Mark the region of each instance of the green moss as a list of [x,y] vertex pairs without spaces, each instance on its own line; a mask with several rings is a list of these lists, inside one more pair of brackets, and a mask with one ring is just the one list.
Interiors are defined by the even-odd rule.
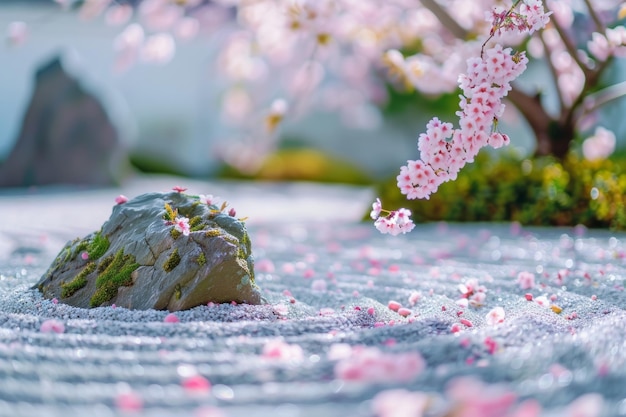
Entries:
[[217,237],[222,235],[223,234],[221,230],[217,229],[210,229],[205,232],[205,236],[208,237]]
[[182,234],[180,231],[174,228],[173,227],[170,231],[170,234],[174,240],[178,239]]
[[180,300],[180,299],[182,296],[182,288],[180,284],[178,284],[175,286],[174,293],[176,300]]
[[248,234],[245,230],[244,233],[241,240],[242,240],[242,244],[243,244],[247,247],[249,247],[251,244],[251,242]]
[[175,267],[179,265],[181,258],[178,252],[177,248],[172,251],[172,252],[168,258],[163,266],[163,269],[167,272],[168,272],[172,271]]
[[240,245],[240,241],[235,236],[228,234],[223,234],[222,237],[224,240],[236,246],[241,250]]
[[74,258],[79,254],[87,250],[89,246],[89,240],[87,239],[83,239],[85,240],[80,241],[75,248],[73,255],[73,259]]
[[178,211],[177,209],[173,209],[169,203],[165,203],[165,209],[166,213],[163,215],[163,219],[167,221],[174,221],[178,215]]
[[196,259],[196,263],[200,266],[204,266],[206,263],[206,258],[204,253],[202,252]]
[[114,258],[114,255],[110,255],[101,260],[97,267],[98,273],[100,273],[107,269],[109,265],[110,265]]
[[203,223],[203,218],[200,216],[195,216],[191,218],[189,222],[190,230],[192,232],[203,230],[206,226],[207,225]]
[[77,291],[83,288],[87,283],[86,277],[96,269],[96,264],[93,262],[89,262],[82,270],[71,282],[65,283],[61,285],[62,290],[61,295],[62,298],[66,298],[71,296]]
[[63,263],[66,263],[71,260],[72,256],[72,252],[70,247],[68,245],[63,251]]
[[98,259],[105,254],[110,245],[109,241],[106,237],[102,235],[101,231],[98,231],[88,245],[86,249],[90,260],[94,260]]
[[115,297],[120,286],[128,286],[132,285],[132,274],[140,265],[135,261],[135,257],[129,254],[125,255],[123,249],[120,249],[115,255],[113,259],[108,266],[96,279],[96,290],[90,301],[90,306],[95,307],[99,306],[103,303],[108,301]]
[[241,239],[241,243],[239,247],[238,256],[243,259],[247,258],[250,251],[251,245],[250,239],[248,234],[245,230],[244,232]]

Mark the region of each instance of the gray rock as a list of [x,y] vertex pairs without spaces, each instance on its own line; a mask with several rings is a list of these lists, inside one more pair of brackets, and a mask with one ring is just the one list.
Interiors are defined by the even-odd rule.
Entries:
[[[145,194],[113,207],[112,215],[99,231],[67,243],[36,286],[47,298],[78,307],[89,308],[114,304],[131,309],[166,309],[172,311],[189,309],[202,304],[232,302],[254,304],[264,303],[254,279],[253,259],[250,240],[243,222],[229,215],[220,207],[201,203],[198,197],[176,192]],[[171,220],[176,217],[189,219],[190,233],[186,235],[180,233]]]
[[18,139],[7,159],[0,167],[0,186],[7,187],[59,184],[104,186],[118,184],[130,171],[127,153],[123,148],[116,128],[111,121],[105,109],[97,98],[82,87],[79,81],[65,71],[61,60],[58,56],[37,71],[34,92],[25,115]]

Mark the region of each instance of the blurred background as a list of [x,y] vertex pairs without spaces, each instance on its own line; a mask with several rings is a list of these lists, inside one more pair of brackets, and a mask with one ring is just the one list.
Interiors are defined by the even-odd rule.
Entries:
[[[275,10],[245,10],[234,1],[178,0],[111,1],[107,0],[3,0],[0,4],[0,28],[7,28],[5,42],[0,48],[0,184],[8,188],[59,183],[101,185],[120,184],[134,172],[165,173],[197,178],[232,178],[322,181],[376,186],[390,206],[407,204],[394,185],[399,166],[418,157],[417,138],[433,115],[454,123],[459,91],[422,91],[419,83],[406,90],[390,74],[383,58],[386,50],[398,47],[408,60],[438,48],[446,55],[454,43],[445,33],[437,43],[423,34],[441,32],[445,24],[434,25],[436,7],[445,7],[466,34],[485,29],[482,15],[468,22],[453,14],[465,12],[454,1],[426,2],[409,7],[405,2],[342,2],[359,9],[352,13],[339,13],[328,5],[334,2],[284,2],[291,30],[302,32],[282,50],[262,39],[284,37],[284,33],[271,33],[259,22]],[[526,223],[551,224],[585,223],[590,225],[622,227],[626,222],[622,160],[626,143],[626,100],[619,96],[578,126],[566,156],[538,155],[536,136],[526,119],[510,104],[498,127],[510,136],[513,145],[499,151],[490,150],[456,182],[442,185],[439,197],[410,206],[421,220],[514,220]],[[558,115],[559,92],[541,51],[518,83],[523,91],[540,94],[546,111]],[[594,135],[599,125],[613,133],[615,146],[601,161],[584,159],[582,141]],[[620,57],[612,59],[594,89],[625,82],[626,65]],[[592,1],[611,28],[625,20],[617,15],[621,1]],[[585,27],[594,17],[574,1],[567,1],[574,27]],[[464,65],[463,52],[442,57],[429,76],[435,85],[446,77],[444,64],[455,59]],[[398,26],[398,34],[387,36],[391,26]],[[348,47],[344,27],[352,28]],[[574,40],[585,50],[586,38]],[[97,169],[103,172],[101,176],[84,174]]]

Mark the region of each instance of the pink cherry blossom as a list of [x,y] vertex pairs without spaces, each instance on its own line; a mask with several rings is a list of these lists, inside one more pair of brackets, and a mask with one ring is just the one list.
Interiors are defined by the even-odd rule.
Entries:
[[132,16],[133,12],[133,7],[129,4],[113,4],[108,9],[105,14],[105,21],[108,25],[115,26],[124,24],[128,22]]
[[492,355],[496,352],[498,345],[496,341],[490,337],[486,337],[484,341],[484,344],[490,354]]
[[216,197],[215,197],[212,195],[211,194],[207,195],[200,194],[198,197],[200,202],[207,205],[214,205],[216,201]]
[[550,306],[550,303],[547,297],[548,296],[543,295],[535,298],[534,297],[534,302],[539,305],[546,308]]
[[143,408],[143,400],[141,396],[137,393],[133,391],[127,391],[118,394],[115,399],[115,404],[118,410],[125,412],[140,412]]
[[164,317],[163,322],[168,323],[176,323],[180,322],[179,318],[173,313],[170,313]]
[[[480,149],[488,145],[497,148],[509,143],[509,137],[496,131],[495,124],[504,111],[502,100],[511,88],[510,83],[524,71],[528,60],[524,54],[512,54],[512,50],[496,44],[494,47],[484,50],[483,56],[467,59],[467,72],[459,77],[459,85],[463,92],[459,105],[462,110],[458,111],[460,129],[454,129],[450,123],[442,123],[436,116],[427,125],[427,132],[419,135],[418,144],[421,160],[408,160],[406,165],[401,167],[397,180],[398,189],[409,199],[422,198],[428,199],[443,182],[455,179],[460,169],[468,162],[472,162]],[[535,30],[547,23],[547,15],[543,14],[543,5],[533,2],[523,5],[529,16],[537,21],[525,22],[524,30]],[[503,19],[508,15],[504,14],[499,17]]]
[[370,214],[370,217],[374,220],[378,219],[381,213],[382,209],[382,205],[380,199],[381,198],[377,198],[375,202],[372,205],[372,210]]
[[505,318],[505,312],[503,308],[498,306],[489,311],[486,316],[486,323],[489,325],[495,325],[503,322]]
[[211,388],[211,384],[208,379],[200,375],[194,375],[184,379],[181,384],[186,391],[194,393],[204,393],[209,392]]
[[174,56],[176,45],[172,36],[168,33],[163,32],[148,36],[141,48],[140,55],[142,59],[146,62],[158,64],[164,64],[169,62]]
[[47,319],[41,324],[40,328],[40,332],[43,333],[63,333],[65,332],[65,328],[64,323],[60,321],[55,319]]
[[460,411],[457,417],[501,417],[506,416],[515,403],[517,399],[516,395],[503,386],[497,385],[487,385],[480,381],[472,377],[460,377],[451,381],[446,388],[446,397],[458,406],[454,408]]
[[323,279],[312,280],[311,289],[314,291],[321,292],[325,292],[327,289],[327,284],[325,280]]
[[335,375],[337,378],[349,381],[372,382],[407,382],[412,380],[424,370],[426,364],[421,355],[417,352],[395,353],[397,354],[385,353],[374,347],[357,346],[352,349],[352,355],[341,360],[335,365]]
[[265,258],[263,258],[256,261],[255,262],[255,270],[259,272],[270,273],[276,272],[275,271],[275,266],[273,262],[269,259]]
[[328,359],[334,361],[342,360],[348,358],[352,355],[352,350],[353,350],[352,346],[346,343],[333,343],[330,347],[327,353]]
[[596,128],[594,135],[588,138],[583,142],[582,149],[584,157],[588,160],[593,161],[599,161],[607,158],[615,151],[616,139],[615,134],[611,131],[600,126]]
[[469,320],[464,318],[461,318],[460,321],[460,323],[467,327],[473,327],[473,323]]
[[7,26],[6,35],[7,40],[10,45],[17,46],[23,44],[26,40],[28,36],[28,27],[25,22],[19,21],[13,21]]
[[185,217],[177,217],[174,221],[174,228],[179,232],[186,236],[188,236],[190,233],[189,219]]
[[461,293],[462,298],[457,301],[457,305],[465,308],[469,305],[476,307],[483,305],[486,299],[486,294],[487,290],[485,286],[480,285],[479,281],[475,278],[471,278],[464,283],[459,284],[458,288]]
[[415,291],[411,293],[408,299],[410,305],[413,306],[420,300],[422,296],[421,292],[417,291]]
[[115,60],[115,69],[120,72],[129,69],[135,62],[139,55],[140,49],[144,42],[145,36],[143,28],[137,23],[132,23],[125,28],[114,40],[114,50],[116,55]]
[[535,284],[535,276],[532,272],[523,271],[518,274],[517,278],[517,282],[519,285],[521,289],[526,290],[534,288]]
[[412,314],[412,310],[411,310],[407,308],[402,307],[397,310],[398,314],[404,317],[406,317]]
[[399,302],[392,300],[391,299],[388,303],[388,308],[392,310],[397,312],[402,306]]
[[603,410],[604,402],[603,398],[600,394],[590,393],[591,394],[586,394],[579,397],[568,405],[563,412],[563,417],[598,417],[603,415]]
[[303,352],[301,347],[296,344],[289,344],[280,338],[268,340],[263,347],[262,354],[262,358],[269,359],[291,361],[301,361],[303,358]]
[[385,234],[387,233],[393,235],[404,234],[410,232],[415,226],[412,220],[410,219],[411,211],[403,208],[391,212],[386,216],[380,216],[375,222],[375,226],[381,233]]
[[429,405],[430,399],[428,395],[420,392],[412,392],[402,389],[396,389],[394,390],[388,390],[380,392],[373,398],[372,405],[372,409],[377,417],[419,417],[423,416]]
[[187,188],[180,186],[175,186],[171,189],[176,192],[181,193],[185,192],[187,189]]

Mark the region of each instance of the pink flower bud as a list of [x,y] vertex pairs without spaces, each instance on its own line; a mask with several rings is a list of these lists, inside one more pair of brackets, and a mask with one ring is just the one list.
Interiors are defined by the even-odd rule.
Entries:
[[120,195],[115,198],[116,205],[117,203],[118,205],[126,203],[128,200],[128,198],[127,197],[123,195]]

